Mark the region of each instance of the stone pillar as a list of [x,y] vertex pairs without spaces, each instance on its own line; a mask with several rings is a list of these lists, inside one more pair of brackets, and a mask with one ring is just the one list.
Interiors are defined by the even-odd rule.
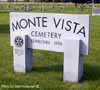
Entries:
[[14,64],[14,71],[17,72],[24,72],[24,73],[28,71],[31,71],[32,69],[32,49],[28,48],[28,38],[29,40],[28,36],[16,36],[14,40],[14,44],[15,42],[13,49]]
[[79,82],[81,79],[83,75],[83,57],[84,56],[80,55],[80,48],[81,42],[80,44],[80,39],[77,39],[69,38],[65,40],[64,41],[64,81],[77,82]]

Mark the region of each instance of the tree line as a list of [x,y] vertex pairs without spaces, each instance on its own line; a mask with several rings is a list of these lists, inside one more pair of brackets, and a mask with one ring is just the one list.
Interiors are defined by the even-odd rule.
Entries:
[[[79,3],[91,3],[93,1],[91,0],[66,0],[66,2],[70,2]],[[94,0],[95,3],[100,3],[100,0]]]

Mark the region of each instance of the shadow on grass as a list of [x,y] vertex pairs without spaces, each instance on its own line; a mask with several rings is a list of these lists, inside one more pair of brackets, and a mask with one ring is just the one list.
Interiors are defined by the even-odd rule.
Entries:
[[2,11],[4,10],[0,11],[0,13],[9,13],[9,11]]
[[0,24],[0,33],[10,33],[9,25],[4,25]]
[[57,65],[53,65],[43,66],[35,66],[33,67],[33,71],[40,72],[50,72],[48,71],[57,72],[63,72],[63,65],[61,64],[55,64]]
[[85,68],[84,72],[85,70],[83,80],[86,81],[86,80],[91,81],[93,81],[100,80],[100,65],[98,65],[92,64],[94,65],[90,64],[92,65],[88,64],[85,64]]
[[[97,65],[93,64],[95,65],[85,64],[84,72],[85,70],[84,75],[84,76],[82,80],[82,82],[85,81],[93,81],[100,80],[100,66],[98,65]],[[58,65],[54,65],[42,66],[35,66],[33,67],[33,71],[40,72],[63,72],[63,64],[56,64]]]

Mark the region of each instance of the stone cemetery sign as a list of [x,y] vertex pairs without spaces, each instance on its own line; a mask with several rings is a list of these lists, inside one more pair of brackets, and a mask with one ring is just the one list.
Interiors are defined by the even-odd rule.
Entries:
[[23,35],[28,35],[31,39],[32,45],[28,45],[29,48],[38,49],[54,51],[63,52],[63,39],[65,39],[69,37],[74,38],[80,38],[82,40],[83,44],[81,48],[82,49],[81,53],[85,55],[89,54],[88,53],[89,39],[89,16],[87,15],[82,15],[64,14],[52,14],[34,13],[10,13],[10,29],[11,45],[14,46],[14,40],[16,36]]
[[[14,48],[14,67],[18,67],[15,71],[19,71],[22,72],[26,66],[32,66],[30,64],[32,63],[31,60],[28,60],[28,58],[26,58],[26,62],[21,60],[23,57],[25,61],[25,56],[28,57],[30,56],[31,57],[32,55],[31,49],[37,49],[53,51],[60,52],[64,52],[64,67],[64,72],[66,72],[66,62],[65,60],[67,60],[70,58],[65,56],[70,56],[65,50],[69,51],[71,53],[72,51],[73,55],[70,57],[76,56],[73,59],[71,58],[70,61],[72,60],[72,61],[77,59],[77,61],[76,65],[78,65],[80,61],[80,55],[88,55],[89,41],[89,15],[71,14],[62,14],[44,13],[19,13],[13,12],[11,13],[10,14],[10,30],[11,46],[15,47]],[[23,70],[21,71],[17,69],[20,67],[20,63],[24,63],[22,66],[23,66]],[[66,74],[64,74],[65,76],[63,77],[67,80]],[[29,67],[27,70],[31,68],[32,67]],[[69,70],[76,68],[74,67]],[[69,61],[67,61],[67,65],[69,62]],[[19,64],[16,65],[16,63],[19,63]],[[16,59],[16,57],[18,58],[20,59]],[[76,80],[72,80],[70,81],[74,81]],[[81,76],[76,75],[79,77]],[[66,52],[67,55],[65,55]],[[27,61],[27,64],[24,64],[26,63]],[[78,79],[77,77],[77,79],[76,82]],[[29,58],[31,59],[33,58]],[[67,72],[69,72],[68,70]],[[69,75],[70,77],[70,74]],[[74,54],[75,53],[75,55]]]

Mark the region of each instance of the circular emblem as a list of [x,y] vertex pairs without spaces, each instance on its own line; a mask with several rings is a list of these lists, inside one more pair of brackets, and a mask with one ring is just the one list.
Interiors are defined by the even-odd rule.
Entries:
[[16,38],[15,36],[15,41],[14,41],[16,46],[18,47],[22,47],[22,46],[24,42],[23,43],[23,38],[19,36],[17,36]]

